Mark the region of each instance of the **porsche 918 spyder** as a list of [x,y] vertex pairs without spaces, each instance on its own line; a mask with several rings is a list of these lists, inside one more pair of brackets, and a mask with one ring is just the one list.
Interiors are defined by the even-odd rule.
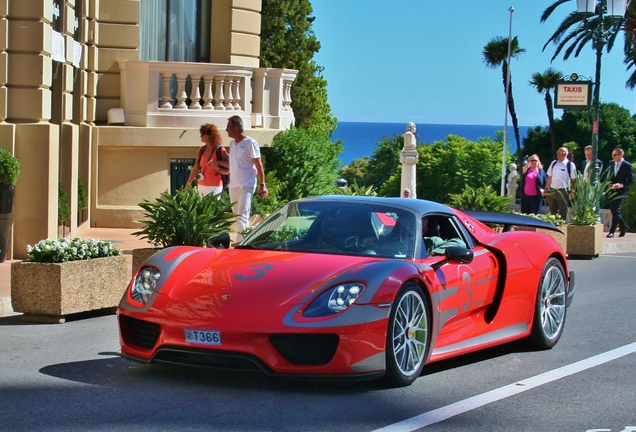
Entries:
[[262,371],[267,374],[320,379],[326,377],[358,379],[382,378],[391,386],[409,386],[428,364],[523,338],[537,349],[549,349],[557,343],[564,329],[567,308],[574,294],[574,276],[558,243],[548,235],[513,226],[559,230],[547,222],[517,214],[462,212],[434,202],[414,199],[340,196],[322,196],[291,201],[273,213],[240,243],[230,249],[228,233],[211,241],[218,247],[169,247],[155,254],[135,273],[118,308],[121,355],[138,361]]

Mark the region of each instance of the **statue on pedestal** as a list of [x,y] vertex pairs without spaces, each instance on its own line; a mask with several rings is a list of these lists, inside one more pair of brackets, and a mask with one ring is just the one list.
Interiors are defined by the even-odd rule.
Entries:
[[517,166],[515,163],[511,163],[509,166],[510,171],[507,178],[508,182],[507,184],[508,196],[514,200],[516,197],[516,193],[518,186],[517,181],[518,177]]
[[416,135],[415,137],[416,125],[410,121],[406,127],[406,131],[402,136],[404,140],[404,146],[400,154],[400,161],[402,165],[401,185],[402,195],[408,190],[408,198],[417,198],[416,187],[416,166],[419,158],[416,147]]

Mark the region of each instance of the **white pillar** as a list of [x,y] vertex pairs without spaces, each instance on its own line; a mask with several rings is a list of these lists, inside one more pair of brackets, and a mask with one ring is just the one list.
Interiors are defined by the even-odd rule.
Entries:
[[416,135],[415,137],[416,125],[413,123],[407,123],[407,131],[403,134],[404,142],[404,146],[400,155],[400,161],[402,164],[402,171],[400,196],[402,196],[404,191],[408,188],[410,191],[409,198],[417,198],[416,187],[416,168],[419,157],[416,148]]

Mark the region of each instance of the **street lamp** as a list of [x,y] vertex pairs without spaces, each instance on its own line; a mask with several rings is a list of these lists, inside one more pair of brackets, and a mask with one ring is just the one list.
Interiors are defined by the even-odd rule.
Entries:
[[504,120],[503,143],[502,165],[501,182],[501,195],[505,197],[506,193],[505,185],[506,187],[506,159],[508,135],[509,96],[510,78],[510,63],[511,53],[512,31],[512,19],[515,9],[511,6],[508,10],[510,14],[509,21],[509,29],[507,53],[507,68],[505,88],[505,115]]
[[598,154],[598,141],[600,110],[600,84],[602,51],[607,42],[607,32],[604,27],[604,15],[615,17],[623,17],[626,10],[626,0],[577,0],[577,12],[589,15],[596,15],[598,18],[597,25],[592,34],[593,45],[596,51],[596,71],[592,105],[593,113],[592,144],[592,158],[593,164],[590,178],[592,182],[596,183],[599,177]]

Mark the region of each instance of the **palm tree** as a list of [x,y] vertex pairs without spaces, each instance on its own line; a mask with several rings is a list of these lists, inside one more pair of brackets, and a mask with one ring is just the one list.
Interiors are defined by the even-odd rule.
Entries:
[[[504,93],[506,93],[506,84],[509,65],[508,62],[508,52],[509,38],[497,36],[493,38],[487,43],[482,52],[482,60],[487,67],[494,68],[501,66],[503,79]],[[514,100],[512,90],[512,79],[510,79],[508,91],[508,109],[511,116],[517,145],[517,154],[518,166],[521,166],[521,161],[520,140],[518,122],[514,104]],[[510,42],[510,58],[516,58],[527,50],[520,47],[516,35]]]
[[[553,34],[545,44],[542,51],[551,43],[557,46],[554,54],[552,60],[556,59],[565,48],[562,59],[567,60],[573,53],[576,58],[588,43],[593,46],[594,42],[594,34],[596,33],[600,23],[598,15],[590,15],[573,11],[564,19]],[[629,17],[633,17],[636,12],[636,1],[634,6],[630,5],[627,10],[627,19],[618,17],[603,15],[603,28],[606,34],[606,51],[610,52],[614,45],[617,36],[625,23],[635,22]],[[558,0],[542,12],[540,21],[543,23],[549,18],[556,8],[571,0]],[[633,38],[631,42],[629,49],[633,49]],[[628,44],[628,38],[625,38],[625,44]]]
[[553,101],[551,91],[555,89],[557,85],[557,83],[563,79],[563,74],[555,69],[553,68],[547,68],[543,74],[537,72],[532,75],[532,79],[528,82],[531,86],[535,87],[538,92],[544,94],[546,104],[551,140],[552,150],[552,154],[556,154],[556,142],[554,122],[554,114]]

